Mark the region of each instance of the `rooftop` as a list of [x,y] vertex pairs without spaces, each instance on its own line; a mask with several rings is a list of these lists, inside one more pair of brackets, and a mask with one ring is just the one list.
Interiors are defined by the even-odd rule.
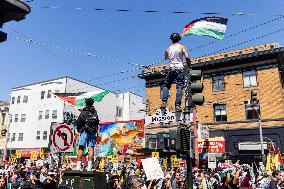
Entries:
[[[269,44],[265,44],[246,48],[215,54],[210,55],[196,58],[191,60],[191,68],[201,68],[205,66],[212,65],[216,65],[222,63],[239,60],[242,59],[251,58],[275,53],[282,52],[284,51],[284,47],[279,47],[279,43],[267,43]],[[144,78],[150,75],[154,75],[163,71],[169,68],[169,64],[165,64],[163,65],[150,67],[142,71],[144,72],[137,77]]]

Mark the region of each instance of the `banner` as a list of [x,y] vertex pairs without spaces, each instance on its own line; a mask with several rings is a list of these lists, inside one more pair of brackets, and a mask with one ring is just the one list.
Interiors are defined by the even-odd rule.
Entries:
[[198,139],[198,151],[199,153],[206,152],[220,153],[224,153],[225,151],[225,139],[222,137],[213,137],[215,138],[202,139]]
[[136,153],[138,149],[145,147],[144,126],[144,120],[135,120],[133,121],[127,121],[108,123],[104,123],[100,124],[100,131],[101,137],[100,141],[97,141],[97,145],[95,149],[95,155],[103,157],[103,156],[122,155],[131,154]]

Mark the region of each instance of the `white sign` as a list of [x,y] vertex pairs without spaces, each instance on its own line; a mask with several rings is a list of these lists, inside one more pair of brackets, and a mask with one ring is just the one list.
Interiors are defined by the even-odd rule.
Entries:
[[214,153],[208,153],[208,168],[211,169],[216,169],[217,165],[216,160],[216,154]]
[[164,177],[164,175],[158,160],[157,158],[146,158],[141,160],[143,167],[144,170],[147,178],[147,180],[154,179],[161,179],[159,178],[163,179]]
[[74,150],[74,144],[73,146],[74,140],[74,129],[72,126],[65,124],[54,123],[52,126],[51,143],[50,149],[51,153],[64,152],[73,152]]
[[[181,112],[175,112],[177,113],[170,112],[168,108],[166,109],[157,109],[155,114],[151,115],[146,115],[145,118],[145,123],[146,125],[153,124],[167,123],[180,121],[183,120],[183,113]],[[192,122],[192,114],[190,117],[190,121]]]
[[198,138],[202,139],[206,139],[209,138],[209,129],[207,125],[203,125],[199,124],[198,127]]

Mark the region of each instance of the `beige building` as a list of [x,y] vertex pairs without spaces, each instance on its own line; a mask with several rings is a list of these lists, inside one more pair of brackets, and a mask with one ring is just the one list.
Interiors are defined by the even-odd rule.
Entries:
[[[262,120],[262,126],[264,129],[264,134],[266,138],[270,138],[277,143],[278,147],[283,147],[284,143],[284,139],[278,132],[284,125],[284,99],[283,95],[284,77],[284,48],[275,43],[270,43],[246,48],[203,57],[196,58],[192,60],[192,69],[203,70],[203,80],[198,82],[203,82],[204,88],[202,95],[206,98],[203,106],[197,106],[198,122],[204,125],[208,125],[210,129],[210,133],[221,135],[227,135],[225,131],[235,132],[244,129],[242,140],[246,140],[249,134],[248,130],[254,131],[251,135],[251,140],[259,141],[258,120],[257,114],[249,108],[248,104],[251,98],[251,90],[257,91],[258,104],[257,108]],[[154,114],[161,104],[161,91],[165,77],[162,73],[167,69],[167,65],[163,65],[149,68],[144,71],[138,76],[146,81],[146,98],[148,114]],[[175,126],[175,121],[168,124],[155,124],[147,126],[147,134],[154,135],[161,132],[166,132]],[[174,111],[175,93],[176,95],[175,85],[173,85],[170,91],[170,97],[168,103],[170,110]],[[266,133],[266,129],[274,128],[273,133]],[[227,145],[233,145],[238,146],[238,140],[235,144],[231,144],[226,140]],[[183,99],[183,105],[185,104]]]
[[[1,101],[0,102],[0,157],[4,156],[3,155],[3,149],[5,148],[6,140],[6,134],[8,129],[9,121],[9,103]],[[1,158],[0,161],[1,163]]]

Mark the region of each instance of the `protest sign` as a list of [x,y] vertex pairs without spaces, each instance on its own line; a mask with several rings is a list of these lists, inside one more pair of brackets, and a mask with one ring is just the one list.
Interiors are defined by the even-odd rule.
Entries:
[[144,168],[147,179],[147,180],[154,179],[158,179],[162,178],[163,180],[164,176],[164,175],[158,160],[157,158],[148,158],[140,160],[142,161],[143,168]]

